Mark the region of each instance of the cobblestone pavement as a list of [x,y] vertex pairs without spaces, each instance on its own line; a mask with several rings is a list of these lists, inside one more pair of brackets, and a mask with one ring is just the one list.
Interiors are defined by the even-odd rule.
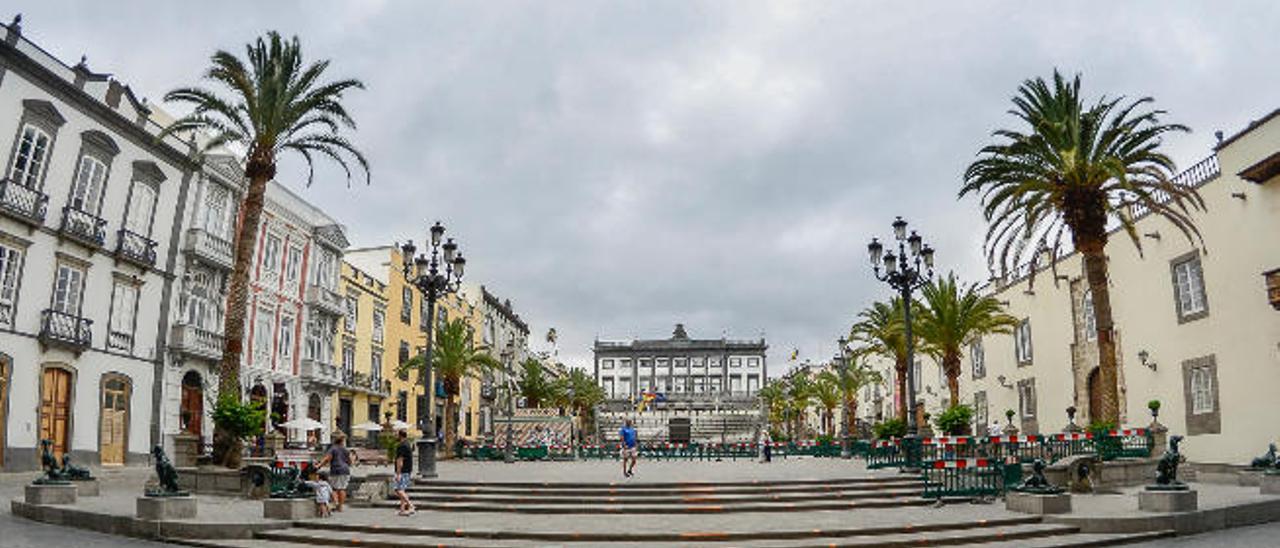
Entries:
[[1249,527],[1239,528],[1169,539],[1131,545],[1135,548],[1217,548],[1221,547],[1242,548],[1273,548],[1280,545],[1280,522]]
[[[10,511],[10,500],[23,497],[23,487],[40,473],[34,472],[0,474],[0,548],[16,548],[93,547],[97,548],[138,547],[160,547],[164,544],[39,523],[13,516]],[[150,473],[149,469],[130,468],[96,473],[100,479],[104,491],[112,490],[123,491],[136,484],[139,491]]]

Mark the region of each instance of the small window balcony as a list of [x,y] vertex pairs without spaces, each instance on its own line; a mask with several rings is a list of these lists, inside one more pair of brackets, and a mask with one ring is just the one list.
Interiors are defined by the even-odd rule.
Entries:
[[336,365],[326,362],[320,359],[305,357],[300,361],[300,376],[304,381],[318,385],[328,387],[337,387],[343,384],[342,379],[342,373]]
[[223,353],[223,336],[219,333],[188,324],[180,324],[173,326],[171,331],[169,345],[176,352],[190,358],[197,358],[215,362],[221,360]]
[[106,221],[92,214],[64,205],[62,223],[59,231],[63,236],[94,248],[104,248],[106,241]]
[[118,258],[146,268],[154,267],[156,260],[156,242],[148,238],[125,229],[120,229],[118,235],[116,254]]
[[345,299],[334,290],[318,285],[310,285],[307,289],[305,295],[306,303],[324,312],[334,315],[344,315],[346,311]]
[[46,308],[42,313],[41,320],[41,327],[38,337],[41,343],[46,346],[55,346],[69,349],[78,353],[90,347],[92,343],[92,320]]
[[234,256],[232,243],[201,228],[192,228],[187,231],[185,240],[184,251],[208,264],[230,271],[234,265]]
[[0,212],[32,227],[42,226],[46,216],[48,196],[38,190],[25,187],[9,179],[2,179],[0,183]]

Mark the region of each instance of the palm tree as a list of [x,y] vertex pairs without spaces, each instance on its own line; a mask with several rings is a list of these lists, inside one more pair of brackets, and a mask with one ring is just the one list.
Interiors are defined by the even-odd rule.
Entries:
[[1102,97],[1090,105],[1080,95],[1080,76],[1068,80],[1055,70],[1052,83],[1040,78],[1025,81],[1018,90],[1011,113],[1026,127],[1021,130],[1003,129],[993,132],[999,141],[981,148],[978,159],[967,168],[959,195],[979,194],[989,226],[984,245],[989,264],[1004,272],[1047,251],[1052,264],[1062,250],[1064,233],[1069,233],[1071,246],[1083,256],[1085,278],[1092,294],[1097,334],[1102,409],[1096,420],[1117,421],[1119,413],[1116,353],[1105,250],[1111,224],[1121,227],[1141,254],[1142,249],[1131,208],[1145,208],[1177,228],[1193,245],[1202,238],[1190,215],[1204,209],[1204,201],[1195,189],[1172,182],[1175,164],[1160,148],[1164,134],[1189,130],[1183,125],[1162,123],[1163,110],[1150,110],[1150,96],[1126,102],[1124,97]]
[[[850,333],[850,340],[861,345],[854,353],[854,359],[869,355],[877,355],[893,360],[896,374],[897,414],[899,419],[905,420],[907,412],[906,408],[907,352],[904,324],[904,312],[902,298],[894,297],[888,303],[876,302],[858,314],[859,321],[852,326]],[[919,305],[913,301],[913,323],[917,325],[920,316]],[[920,346],[919,329],[913,329],[913,336],[916,340],[916,348],[923,353],[925,349]]]
[[[432,366],[434,373],[443,385],[445,393],[445,451],[451,451],[455,444],[458,412],[456,399],[461,390],[462,378],[479,378],[486,372],[498,370],[502,367],[501,362],[489,354],[487,347],[474,345],[470,327],[465,320],[458,318],[448,321],[437,330],[435,343],[432,354]],[[402,365],[401,369],[419,369],[424,366],[425,358],[420,354]]]
[[813,384],[807,374],[797,372],[788,379],[786,387],[786,395],[788,422],[788,436],[791,440],[795,440],[796,430],[800,430],[800,434],[803,435],[803,421],[808,409],[811,405],[813,394]]
[[863,364],[857,363],[852,356],[850,362],[846,368],[837,368],[832,372],[832,377],[841,394],[844,408],[843,418],[844,426],[844,431],[853,432],[853,426],[849,421],[856,416],[857,408],[857,393],[864,387],[881,383],[882,379],[880,373]]
[[959,387],[958,380],[961,373],[961,346],[977,338],[991,334],[1010,334],[1018,323],[1017,319],[1003,312],[1003,306],[995,297],[978,294],[977,283],[961,287],[953,273],[946,277],[932,280],[922,288],[923,305],[919,321],[920,336],[933,351],[947,378],[951,405],[959,403]]
[[540,408],[545,401],[549,400],[553,392],[552,382],[546,376],[545,369],[537,359],[531,357],[521,362],[522,374],[518,382],[521,397],[525,398],[525,405],[530,408]]
[[584,371],[580,369],[572,369],[567,378],[567,384],[570,388],[569,405],[575,415],[580,422],[579,427],[579,432],[589,432],[594,431],[594,416],[595,406],[604,401],[605,397],[603,389]]
[[769,424],[765,428],[770,428],[777,423],[784,419],[783,414],[784,402],[786,397],[785,388],[785,381],[781,380],[767,381],[764,386],[760,388],[757,394],[766,410],[768,414]]
[[825,435],[834,435],[834,411],[841,403],[841,392],[838,384],[837,375],[834,371],[828,370],[820,373],[812,386],[812,395],[817,401],[822,410],[822,430]]
[[[352,160],[369,177],[367,159],[342,134],[342,128],[355,129],[355,123],[342,104],[346,91],[364,88],[360,80],[346,79],[328,82],[321,81],[330,61],[324,60],[305,65],[298,38],[286,40],[274,31],[246,46],[246,61],[222,49],[214,53],[204,78],[225,89],[217,91],[200,87],[183,87],[168,92],[163,100],[190,105],[194,109],[168,126],[163,133],[206,133],[212,135],[202,147],[207,150],[225,146],[241,149],[246,153],[244,175],[249,182],[235,241],[235,261],[230,283],[224,328],[224,348],[219,370],[219,394],[240,401],[242,388],[239,380],[247,307],[249,278],[267,184],[276,176],[277,158],[283,152],[298,153],[309,167],[308,186],[313,179],[313,156],[320,155],[336,162],[350,176]],[[226,466],[238,466],[241,444],[220,427],[215,428],[214,460]]]

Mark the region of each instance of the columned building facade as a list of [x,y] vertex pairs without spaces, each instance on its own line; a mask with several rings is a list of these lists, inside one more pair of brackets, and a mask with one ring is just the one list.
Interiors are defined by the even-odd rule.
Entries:
[[711,398],[717,395],[725,396],[754,397],[767,378],[766,345],[765,340],[690,339],[682,323],[677,325],[669,339],[621,341],[596,341],[594,347],[594,376],[609,399],[624,400],[638,398],[645,393],[661,393],[666,397]]

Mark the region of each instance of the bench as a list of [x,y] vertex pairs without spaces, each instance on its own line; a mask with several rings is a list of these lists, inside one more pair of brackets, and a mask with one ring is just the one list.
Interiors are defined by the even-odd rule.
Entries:
[[385,465],[389,464],[385,451],[375,449],[361,448],[348,448],[353,460],[352,465]]

